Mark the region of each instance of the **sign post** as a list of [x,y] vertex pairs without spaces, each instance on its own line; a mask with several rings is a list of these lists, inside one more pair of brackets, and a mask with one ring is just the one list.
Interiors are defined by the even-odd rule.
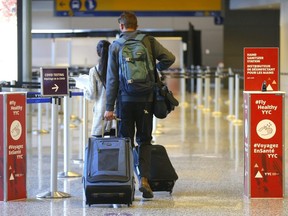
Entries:
[[60,96],[68,96],[68,86],[69,88],[68,79],[68,68],[41,68],[40,72],[41,74],[41,90],[42,96],[52,96],[52,106],[51,110],[52,114],[51,113],[52,118],[51,127],[51,180],[50,191],[45,192],[37,195],[37,198],[66,198],[70,197],[70,194],[63,192],[57,191],[57,177],[58,155],[58,106],[60,103]]
[[284,131],[284,110],[285,92],[279,92],[279,49],[276,47],[253,47],[251,48],[244,48],[244,122],[244,195],[250,198],[283,198],[285,191],[284,157],[285,153],[284,140],[285,136]]
[[0,93],[0,163],[0,201],[7,201],[14,200],[23,199],[27,198],[26,181],[26,93],[18,93],[14,92],[12,93],[6,92],[8,93]]
[[40,69],[41,81],[41,92],[42,96],[54,96],[56,97],[68,95],[69,84],[68,83],[68,69],[66,68],[42,68]]
[[244,91],[244,119],[245,123],[244,140],[244,195],[250,198],[284,198],[284,180],[285,176],[284,171],[284,157],[285,153],[284,142],[284,103],[285,93],[277,91],[266,92],[248,91]]

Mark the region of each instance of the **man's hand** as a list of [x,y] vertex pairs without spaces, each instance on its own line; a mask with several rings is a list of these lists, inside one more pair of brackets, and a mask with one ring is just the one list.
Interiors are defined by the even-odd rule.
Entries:
[[114,118],[115,120],[115,116],[113,111],[105,111],[104,116],[105,119],[109,121],[113,120]]

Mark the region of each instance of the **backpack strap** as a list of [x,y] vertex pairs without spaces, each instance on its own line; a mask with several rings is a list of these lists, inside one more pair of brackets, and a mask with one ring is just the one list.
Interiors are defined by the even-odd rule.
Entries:
[[118,39],[114,41],[118,43],[120,43],[118,44],[123,45],[127,40],[122,37],[123,38],[118,38]]
[[137,40],[142,41],[143,39],[146,35],[144,34],[137,34],[137,37],[136,35],[135,40]]

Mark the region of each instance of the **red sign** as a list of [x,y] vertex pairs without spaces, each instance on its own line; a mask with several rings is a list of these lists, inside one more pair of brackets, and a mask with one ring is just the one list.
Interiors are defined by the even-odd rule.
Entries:
[[[250,93],[250,100],[246,94],[244,98],[245,102],[244,114],[245,120],[245,157],[245,171],[244,190],[250,190],[250,196],[253,198],[278,198],[283,197],[284,191],[284,178],[283,165],[284,161],[283,156],[284,149],[283,136],[284,138],[283,129],[283,119],[284,114],[283,109],[284,99],[285,93],[272,93]],[[250,176],[249,182],[247,182],[247,176]],[[247,156],[250,157],[248,160]]]
[[5,106],[6,110],[6,114],[3,118],[7,117],[6,128],[6,132],[7,142],[5,156],[7,157],[6,170],[6,187],[7,193],[6,201],[11,200],[22,199],[27,197],[26,184],[26,94],[14,94],[7,94],[6,97],[7,98]]
[[279,49],[272,47],[262,48],[244,48],[244,91],[261,91],[263,83],[266,82],[266,91],[278,91],[279,89]]

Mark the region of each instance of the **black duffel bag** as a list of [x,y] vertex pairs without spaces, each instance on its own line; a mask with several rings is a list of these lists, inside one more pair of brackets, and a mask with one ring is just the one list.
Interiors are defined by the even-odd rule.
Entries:
[[174,97],[172,91],[169,90],[167,86],[163,82],[159,81],[155,84],[154,91],[153,109],[153,113],[156,118],[162,119],[166,118],[169,113],[175,109],[175,106],[178,106],[179,104],[178,100]]

